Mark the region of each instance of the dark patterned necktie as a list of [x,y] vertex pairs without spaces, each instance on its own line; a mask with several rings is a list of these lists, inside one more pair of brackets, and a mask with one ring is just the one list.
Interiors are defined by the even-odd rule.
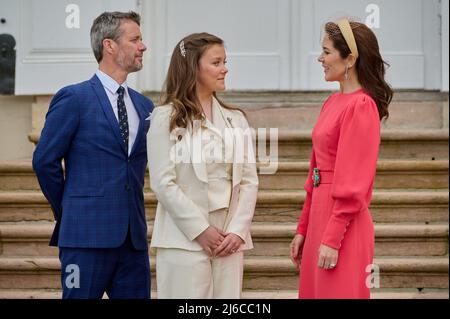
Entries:
[[128,148],[129,130],[127,113],[124,101],[124,91],[125,91],[124,87],[120,86],[117,91],[118,95],[119,94],[117,102],[118,114],[120,132],[128,155]]

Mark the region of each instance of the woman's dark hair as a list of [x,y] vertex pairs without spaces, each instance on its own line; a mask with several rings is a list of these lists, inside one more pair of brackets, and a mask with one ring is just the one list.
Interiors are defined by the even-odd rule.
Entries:
[[[356,70],[359,82],[366,93],[370,95],[374,100],[378,109],[380,120],[389,117],[388,107],[393,98],[393,91],[389,84],[385,81],[385,66],[389,67],[389,64],[384,61],[381,56],[377,39],[372,30],[362,23],[356,22],[349,22],[352,30],[358,50],[359,56],[356,62]],[[340,56],[344,59],[348,57],[351,52],[337,24],[333,22],[328,22],[325,26],[325,31],[330,40],[333,42],[334,48],[340,52]]]

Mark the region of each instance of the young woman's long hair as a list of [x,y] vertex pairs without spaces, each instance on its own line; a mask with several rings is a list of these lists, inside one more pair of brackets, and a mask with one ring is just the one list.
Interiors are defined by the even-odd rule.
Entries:
[[[393,95],[393,91],[389,84],[385,81],[385,66],[390,66],[382,58],[379,49],[378,41],[372,30],[362,23],[356,22],[349,22],[353,32],[358,50],[359,56],[356,62],[356,69],[359,81],[364,91],[374,99],[378,109],[380,120],[389,116],[388,106],[392,100]],[[348,57],[351,52],[337,24],[329,21],[325,26],[325,31],[327,35],[333,43],[334,47],[340,52],[340,56],[344,59]]]
[[[170,131],[177,127],[186,128],[195,120],[203,120],[204,118],[201,105],[196,94],[196,84],[199,67],[199,60],[208,48],[214,45],[224,45],[223,40],[213,35],[206,33],[196,33],[188,36],[181,40],[174,48],[171,59],[161,98],[162,106],[171,103],[173,107],[170,123]],[[218,99],[215,92],[213,94],[223,108],[238,110],[245,114],[241,109],[229,105]]]

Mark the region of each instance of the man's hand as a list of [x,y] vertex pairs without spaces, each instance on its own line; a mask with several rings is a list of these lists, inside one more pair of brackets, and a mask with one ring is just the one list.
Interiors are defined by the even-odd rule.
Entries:
[[213,253],[214,256],[219,257],[225,257],[230,255],[236,252],[244,242],[241,237],[233,233],[227,233],[225,238],[221,244],[221,245],[216,248]]
[[219,229],[213,226],[210,226],[194,239],[201,245],[201,246],[210,257],[214,254],[211,253],[218,247],[219,247],[225,238],[225,233]]
[[332,248],[325,245],[321,244],[319,248],[319,256],[318,267],[321,268],[330,270],[336,267],[338,259],[338,250]]
[[296,268],[296,269],[300,269],[299,268],[301,261],[303,247],[304,241],[304,236],[300,234],[296,234],[290,245],[290,257],[292,262]]

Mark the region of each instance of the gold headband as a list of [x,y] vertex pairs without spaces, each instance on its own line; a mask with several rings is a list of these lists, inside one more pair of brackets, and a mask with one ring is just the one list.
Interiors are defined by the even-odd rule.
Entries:
[[356,41],[349,22],[347,19],[342,19],[337,22],[337,24],[349,48],[355,59],[357,59],[359,55],[356,43]]

